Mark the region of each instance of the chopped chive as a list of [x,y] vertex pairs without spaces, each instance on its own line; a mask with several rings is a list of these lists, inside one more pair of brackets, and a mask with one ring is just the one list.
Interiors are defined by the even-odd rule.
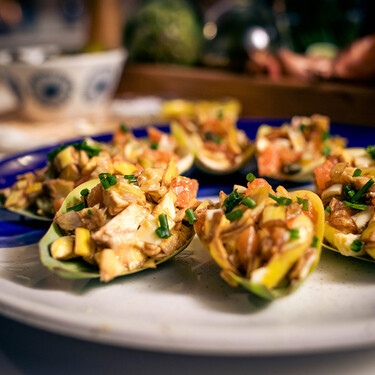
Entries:
[[355,169],[354,173],[353,173],[352,177],[357,177],[361,175],[362,171],[361,169]]
[[332,210],[330,206],[327,206],[325,210],[326,212],[331,213]]
[[209,131],[205,133],[205,139],[209,141],[211,141],[217,144],[220,144],[222,142],[223,138],[217,135],[213,132],[211,131]]
[[129,129],[128,128],[124,123],[121,123],[120,126],[120,130],[124,133],[129,133]]
[[101,179],[100,181],[104,189],[107,189],[105,190],[109,189],[110,185],[109,181],[106,179]]
[[98,175],[99,179],[104,179],[111,175],[110,173],[101,173]]
[[193,210],[193,209],[190,208],[185,211],[189,224],[191,225],[193,224],[198,220]]
[[358,202],[358,201],[365,192],[374,184],[374,180],[370,179],[354,196],[353,195],[352,202]]
[[130,179],[129,178],[128,183],[134,183],[138,182],[138,179],[134,178],[136,179]]
[[317,248],[318,242],[318,237],[314,235],[313,240],[311,246],[315,248]]
[[85,208],[85,206],[84,202],[81,202],[77,204],[68,208],[67,207],[67,212],[72,211],[72,210],[75,211],[80,211]]
[[171,234],[168,226],[168,222],[167,215],[163,213],[158,216],[160,227],[155,230],[156,234],[160,237],[159,238],[165,239],[168,238],[173,234]]
[[305,124],[301,124],[300,127],[300,131],[303,132],[304,132],[304,131],[306,127],[306,125]]
[[117,184],[117,177],[114,175],[109,174],[111,173],[100,173],[99,176],[100,181],[103,187],[103,188],[107,190],[110,186],[113,186]]
[[61,145],[49,153],[47,154],[47,158],[49,162],[53,162],[54,159],[57,155],[60,152],[69,146],[70,145]]
[[253,199],[248,196],[244,198],[241,203],[248,207],[248,208],[252,208],[251,209],[255,208],[257,204],[256,203]]
[[331,147],[327,145],[326,145],[322,148],[322,152],[324,156],[328,156],[331,152]]
[[218,118],[221,122],[223,119],[223,112],[220,108],[220,110],[218,110],[217,115]]
[[226,218],[231,221],[237,220],[238,219],[242,217],[243,215],[243,214],[242,210],[238,209],[237,210],[230,212],[226,214]]
[[343,201],[343,202],[347,208],[363,211],[367,209],[367,206],[364,204],[348,202],[349,201]]
[[82,196],[87,196],[89,193],[89,189],[86,188],[82,190],[81,189],[80,194]]
[[248,173],[246,176],[247,181],[251,183],[252,182],[256,179],[255,175],[252,173]]
[[239,194],[237,191],[237,189],[235,189],[224,201],[224,205],[226,208],[226,213],[228,213],[232,211],[243,199],[244,198],[243,194]]
[[363,245],[363,243],[359,240],[357,239],[353,241],[350,247],[350,249],[354,252],[358,252],[362,249]]
[[134,179],[135,177],[135,175],[133,174],[129,175],[124,175],[124,178],[127,179]]
[[114,175],[110,175],[112,176],[108,176],[107,179],[109,182],[110,186],[113,186],[117,184],[117,177]]
[[301,238],[299,236],[299,230],[294,228],[295,229],[290,229],[289,231],[290,235],[290,239],[293,240]]
[[152,148],[150,149],[157,150],[158,148],[159,143],[157,142],[152,142],[150,146]]
[[92,215],[92,212],[90,208],[88,211],[87,211],[89,215]]
[[297,202],[302,205],[302,210],[304,211],[308,211],[309,209],[309,203],[308,199],[303,199],[299,197],[297,197]]
[[331,137],[330,133],[329,131],[325,131],[322,133],[321,140],[324,141]]
[[343,192],[345,197],[350,202],[355,194],[355,192],[352,185],[348,184],[345,184],[343,188]]
[[269,194],[269,197],[276,201],[278,204],[286,206],[290,205],[292,202],[292,200],[288,198],[284,197],[276,197],[275,195],[271,194]]
[[93,156],[98,156],[101,151],[102,151],[102,147],[98,145],[94,144],[95,145],[89,145],[85,139],[81,144],[75,144],[74,147],[78,150],[84,150],[91,159]]
[[163,213],[158,216],[160,225],[161,228],[166,229],[168,228],[168,222],[167,215],[164,213]]
[[369,145],[366,148],[366,152],[373,158],[371,159],[375,159],[375,146],[373,145]]

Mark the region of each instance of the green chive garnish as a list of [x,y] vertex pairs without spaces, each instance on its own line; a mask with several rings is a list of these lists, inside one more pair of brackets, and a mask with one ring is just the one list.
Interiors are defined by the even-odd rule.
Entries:
[[366,147],[366,152],[373,158],[371,159],[375,159],[375,147],[374,145],[370,145]]
[[239,194],[237,191],[237,189],[235,189],[224,201],[224,205],[226,208],[226,213],[228,213],[232,211],[243,199],[244,198],[243,194]]
[[85,208],[85,206],[84,202],[81,202],[77,204],[68,208],[67,207],[67,212],[72,211],[72,210],[75,211],[80,211]]
[[167,215],[163,213],[158,216],[160,227],[155,230],[156,234],[160,237],[158,238],[166,239],[170,237],[172,235],[169,230]]
[[104,179],[111,175],[110,173],[101,173],[98,175],[99,179]]
[[168,222],[167,215],[163,213],[164,214],[160,214],[158,218],[159,218],[160,227],[164,229],[167,229],[168,227]]
[[120,130],[124,133],[128,133],[129,131],[129,130],[125,124],[121,123],[120,126]]
[[47,154],[47,158],[49,162],[53,162],[54,159],[57,155],[60,152],[69,146],[70,145],[64,145],[60,146],[49,153]]
[[327,206],[325,210],[326,212],[331,213],[332,210],[330,206]]
[[223,138],[217,135],[213,132],[211,131],[209,131],[205,133],[205,139],[209,141],[211,141],[217,144],[220,144],[222,142]]
[[127,179],[134,179],[135,177],[135,175],[133,174],[129,175],[125,175],[124,178]]
[[302,124],[300,126],[300,131],[303,132],[304,132],[304,131],[306,127],[306,125]]
[[252,208],[251,209],[255,208],[257,204],[256,203],[253,199],[248,196],[244,198],[241,203],[248,207],[248,208]]
[[220,108],[220,110],[218,110],[217,115],[218,118],[221,122],[223,119],[223,112]]
[[108,189],[108,188],[117,184],[117,177],[114,175],[109,174],[111,173],[100,173],[99,176],[100,181],[104,189]]
[[150,149],[157,150],[158,148],[159,143],[157,142],[152,142],[150,146],[152,148]]
[[343,202],[347,208],[363,211],[367,209],[367,206],[364,204],[348,202],[349,201],[343,201]]
[[243,215],[243,214],[242,210],[238,209],[237,210],[230,212],[226,214],[226,218],[231,221],[237,220],[238,219],[242,217]]
[[352,177],[357,177],[361,175],[362,171],[361,169],[355,169],[355,170]]
[[325,131],[322,133],[321,140],[323,141],[327,140],[331,136],[329,131]]
[[80,194],[82,196],[87,196],[89,194],[89,190],[86,188],[82,190],[81,189]]
[[348,184],[345,184],[343,188],[343,192],[345,197],[348,201],[351,201],[355,194],[355,192],[352,185]]
[[275,195],[271,194],[269,194],[269,197],[276,201],[278,204],[286,206],[290,205],[292,202],[292,200],[288,198],[284,197],[276,197]]
[[362,249],[363,245],[363,243],[359,240],[357,239],[353,241],[350,247],[350,249],[354,252],[358,252]]
[[297,197],[297,202],[302,205],[302,210],[304,211],[308,211],[309,209],[309,203],[308,199],[303,199],[299,197]]
[[290,239],[292,240],[297,239],[299,239],[299,230],[297,229],[290,229],[289,231],[290,235]]
[[129,179],[128,182],[131,183],[136,183],[138,181],[135,177],[135,179]]
[[92,215],[92,212],[89,208],[88,213],[90,215]]
[[252,173],[248,173],[246,176],[247,181],[251,183],[252,182],[256,179],[255,175]]
[[331,152],[331,147],[327,145],[325,145],[322,150],[322,152],[324,156],[328,156]]
[[190,208],[185,211],[189,224],[192,225],[198,220],[193,210],[193,209]]
[[358,202],[358,201],[365,192],[374,184],[374,180],[370,179],[354,196],[353,195],[352,202]]
[[318,237],[316,236],[314,236],[313,239],[311,246],[315,248],[317,248],[318,242]]

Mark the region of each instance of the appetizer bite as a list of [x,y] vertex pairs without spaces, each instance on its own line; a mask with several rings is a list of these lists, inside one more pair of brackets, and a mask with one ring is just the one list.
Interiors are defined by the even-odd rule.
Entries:
[[112,150],[110,145],[97,142],[88,138],[82,142],[65,145],[58,147],[47,155],[48,162],[46,167],[32,172],[17,176],[17,182],[10,187],[2,190],[3,200],[3,206],[7,209],[19,213],[23,215],[43,220],[51,220],[61,205],[66,196],[77,186],[81,183],[93,178],[97,178],[99,174],[105,172],[116,173],[133,173],[139,169],[133,165],[112,159]]
[[195,199],[199,182],[179,175],[173,159],[166,168],[147,168],[138,175],[113,175],[109,173],[101,173],[98,179],[84,183],[70,193],[57,214],[51,227],[40,243],[40,257],[44,265],[61,276],[69,278],[87,278],[100,277],[101,281],[107,282],[119,276],[136,272],[149,268],[155,268],[157,264],[166,261],[187,247],[194,235],[190,212],[200,203]]
[[199,205],[195,212],[197,220],[194,226],[197,234],[202,242],[208,249],[212,257],[221,268],[221,276],[232,286],[241,286],[261,297],[267,299],[271,299],[291,293],[296,287],[302,283],[315,267],[319,260],[323,235],[324,219],[323,205],[317,195],[309,191],[298,191],[289,193],[280,185],[275,192],[265,180],[249,174],[248,178],[249,182],[247,188],[235,185],[232,193],[228,196],[221,191],[220,196],[220,201],[216,204],[206,201]]
[[144,168],[165,168],[172,157],[176,160],[176,165],[180,174],[182,174],[190,169],[193,163],[194,158],[192,153],[185,147],[180,147],[172,136],[161,131],[154,127],[147,127],[148,138],[136,138],[131,131],[122,123],[114,134],[113,140],[118,156],[134,164],[138,164]]
[[314,115],[310,117],[301,117],[297,116],[293,117],[290,124],[285,124],[280,127],[272,127],[267,125],[263,125],[259,127],[256,137],[256,145],[258,169],[259,175],[275,178],[281,180],[286,180],[300,182],[312,180],[314,168],[323,163],[326,157],[331,153],[346,146],[346,140],[340,137],[330,135],[330,121],[328,117],[318,115]]
[[[375,173],[375,167],[364,167],[358,168],[345,161],[346,152],[343,152],[339,155],[333,155],[322,164],[315,169],[316,180],[319,194],[325,207],[325,223],[324,238],[328,249],[340,252],[342,255],[355,257],[371,261],[375,256],[375,187],[374,183]],[[353,159],[349,159],[353,165]]]
[[234,111],[218,109],[215,108],[210,110],[205,109],[197,110],[194,117],[180,116],[179,120],[171,122],[171,127],[172,133],[178,143],[183,147],[189,148],[191,152],[195,155],[197,167],[209,173],[216,174],[226,174],[234,172],[243,166],[252,156],[254,152],[254,148],[244,131],[237,129],[236,125],[238,114]]

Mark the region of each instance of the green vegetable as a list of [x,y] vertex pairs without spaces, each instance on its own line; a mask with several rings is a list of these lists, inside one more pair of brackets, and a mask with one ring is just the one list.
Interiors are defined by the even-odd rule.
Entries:
[[305,131],[303,130],[305,130],[307,126],[303,124],[301,124],[300,127],[300,131],[303,132]]
[[62,151],[70,145],[62,145],[60,146],[49,153],[47,154],[47,158],[49,162],[53,162],[54,159],[58,153]]
[[90,208],[88,211],[87,211],[89,215],[92,215],[92,212]]
[[220,110],[218,110],[217,115],[218,118],[221,122],[223,119],[223,112],[220,108]]
[[358,201],[365,192],[374,184],[374,180],[370,179],[354,196],[353,195],[352,202],[358,202]]
[[252,182],[256,179],[255,175],[252,173],[248,173],[246,176],[247,181],[251,183]]
[[369,145],[366,148],[366,152],[373,158],[371,159],[375,159],[375,146],[373,145]]
[[108,189],[112,186],[116,185],[117,183],[117,177],[114,175],[109,174],[111,173],[102,173],[98,176],[99,178],[101,183],[104,189]]
[[129,129],[128,128],[125,124],[121,123],[120,126],[120,130],[124,133],[129,133]]
[[168,220],[166,214],[160,214],[158,217],[160,226],[155,231],[159,238],[165,239],[169,238],[172,234],[170,232],[168,224]]
[[297,197],[297,202],[302,205],[302,210],[304,211],[308,211],[309,209],[309,203],[308,199],[303,199],[299,197]]
[[313,240],[311,246],[315,248],[317,248],[318,242],[318,237],[314,235]]
[[352,177],[357,177],[361,175],[362,171],[361,169],[355,169],[355,170]]
[[363,211],[367,209],[367,206],[364,204],[354,203],[346,201],[343,201],[343,202],[346,206],[347,207],[351,209],[355,209],[358,210]]
[[223,138],[215,134],[214,132],[209,131],[205,133],[205,138],[207,141],[211,141],[217,144],[220,144],[223,140]]
[[152,142],[150,146],[152,148],[150,149],[157,150],[158,148],[158,144],[159,146],[158,142]]
[[290,239],[292,240],[297,239],[299,239],[299,230],[297,229],[290,229],[289,231],[290,235]]
[[85,208],[85,206],[84,202],[81,202],[77,204],[68,208],[67,207],[67,212],[72,211],[72,210],[75,211],[80,211]]
[[53,161],[57,155],[59,153],[69,146],[73,146],[77,151],[81,150],[86,152],[90,159],[94,156],[98,156],[102,148],[100,145],[89,145],[85,139],[82,143],[74,143],[60,146],[46,155],[49,162],[53,162]]
[[124,178],[129,180],[130,179],[134,179],[135,177],[135,175],[133,174],[129,175],[125,175]]
[[343,191],[345,198],[349,201],[351,201],[355,194],[355,192],[352,185],[348,184],[345,184],[343,187]]
[[292,202],[292,200],[288,198],[284,197],[276,197],[275,195],[271,194],[269,194],[269,197],[276,201],[278,204],[286,206],[290,205]]
[[363,243],[359,240],[357,239],[353,241],[350,247],[351,250],[355,252],[359,252],[362,249],[363,245]]
[[132,179],[130,179],[129,178],[128,183],[135,183],[139,180],[136,178]]
[[198,220],[193,210],[193,209],[190,208],[185,211],[189,224],[191,225],[193,224]]
[[328,131],[324,131],[322,134],[321,140],[324,141],[331,137],[330,132]]
[[240,204],[244,197],[243,194],[239,194],[237,191],[237,189],[235,189],[224,201],[224,205],[226,209],[226,213],[228,213],[232,211],[234,207],[235,207],[239,204]]
[[81,189],[80,194],[82,196],[87,196],[89,194],[89,190],[86,188],[82,190]]
[[331,147],[327,145],[323,146],[322,152],[324,156],[328,156],[331,152]]
[[231,221],[237,220],[238,219],[242,217],[243,215],[243,214],[242,210],[238,209],[237,210],[230,212],[226,214],[226,218]]
[[330,206],[327,206],[325,210],[326,212],[331,213],[332,210]]
[[254,200],[247,196],[247,197],[244,198],[241,203],[248,207],[249,208],[253,209],[254,208],[255,208],[257,204],[256,203]]

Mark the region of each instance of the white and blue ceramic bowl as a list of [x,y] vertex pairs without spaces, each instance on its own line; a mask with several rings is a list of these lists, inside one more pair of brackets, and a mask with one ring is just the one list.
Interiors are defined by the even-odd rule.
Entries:
[[19,101],[19,108],[23,116],[30,120],[48,121],[59,118],[70,118],[76,116],[94,115],[104,112],[118,84],[127,55],[123,49],[110,50],[111,51],[65,55],[50,58],[38,64],[34,64],[23,62],[6,62],[0,63],[0,68],[7,82]]

